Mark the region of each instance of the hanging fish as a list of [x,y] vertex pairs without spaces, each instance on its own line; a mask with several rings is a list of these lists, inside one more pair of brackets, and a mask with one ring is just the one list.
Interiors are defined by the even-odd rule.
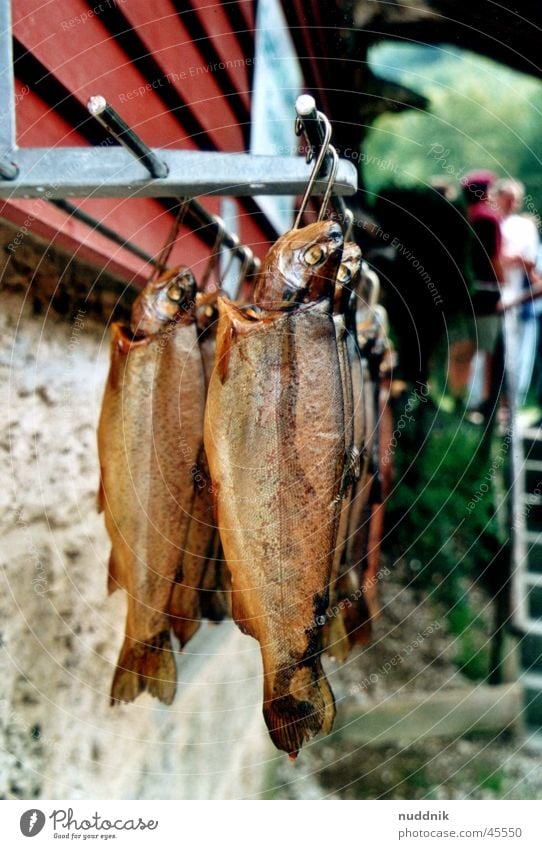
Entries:
[[372,620],[378,614],[377,581],[379,542],[382,533],[381,514],[378,513],[379,526],[375,532],[375,504],[380,504],[379,453],[379,421],[380,363],[386,347],[377,315],[380,308],[377,304],[379,285],[378,276],[363,262],[362,271],[358,288],[359,294],[355,324],[355,331],[361,358],[355,361],[362,371],[363,389],[361,402],[365,418],[365,464],[359,481],[355,486],[350,508],[346,550],[346,558],[349,568],[342,582],[341,593],[343,597],[356,598],[355,605],[345,607],[344,619],[349,635],[350,646],[363,645],[370,641],[372,629]]
[[212,491],[212,485],[207,466],[206,456],[201,445],[197,460],[191,470],[194,492],[190,513],[188,530],[176,582],[173,587],[169,607],[169,611],[172,627],[183,649],[200,627],[202,615],[200,600],[200,592],[207,566],[214,553],[213,546],[214,539],[217,532],[214,521]]
[[347,455],[350,459],[348,485],[343,497],[330,585],[330,601],[324,632],[324,640],[328,654],[342,662],[351,648],[341,602],[352,592],[347,576],[349,570],[346,553],[351,498],[354,487],[365,467],[365,462],[360,460],[365,457],[365,419],[362,399],[363,389],[363,376],[360,370],[360,358],[355,337],[355,311],[356,291],[359,284],[361,269],[361,252],[357,243],[347,242],[344,247],[342,260],[337,274],[334,321],[336,330],[344,398],[345,418],[345,440]]
[[[227,579],[220,569],[219,552],[220,545],[214,517],[214,493],[203,444],[203,432],[201,432],[201,448],[196,465],[192,469],[194,485],[194,497],[186,543],[178,579],[173,588],[169,609],[173,629],[183,648],[199,628],[202,617],[219,622],[229,614],[226,591]],[[204,295],[196,308],[198,331],[198,344],[202,360],[206,393],[214,365],[218,314],[215,297]]]
[[264,670],[264,717],[275,745],[295,757],[303,743],[320,732],[329,733],[335,716],[334,698],[321,666],[321,619],[326,610],[345,461],[344,412],[339,361],[331,308],[335,278],[344,245],[341,229],[335,222],[319,222],[283,235],[269,252],[258,279],[253,308],[240,308],[220,297],[216,365],[210,383],[205,416],[205,446],[216,495],[217,520],[226,560],[231,571],[233,616],[242,631],[255,637],[260,643]]
[[148,285],[133,304],[131,332],[119,324],[113,325],[111,364],[104,395],[98,431],[98,445],[101,473],[99,501],[112,544],[109,575],[110,591],[119,585],[127,590],[128,606],[125,637],[112,685],[112,700],[131,701],[144,689],[168,704],[173,700],[176,686],[175,664],[171,649],[168,607],[187,533],[194,496],[192,470],[201,447],[205,384],[193,313],[196,285],[191,272],[183,267]]

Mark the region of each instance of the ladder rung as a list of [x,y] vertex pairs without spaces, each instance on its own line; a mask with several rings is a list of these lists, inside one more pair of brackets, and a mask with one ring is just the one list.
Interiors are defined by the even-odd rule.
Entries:
[[529,687],[533,689],[537,689],[542,690],[542,673],[530,672],[526,672],[521,674],[520,678],[521,682],[524,687]]
[[526,459],[523,465],[523,469],[526,471],[542,471],[542,461],[538,460],[534,460]]
[[520,576],[530,587],[542,587],[542,574],[538,574],[530,572],[525,572]]
[[536,506],[542,504],[542,495],[535,495],[531,493],[521,493],[520,498],[522,502],[528,505]]

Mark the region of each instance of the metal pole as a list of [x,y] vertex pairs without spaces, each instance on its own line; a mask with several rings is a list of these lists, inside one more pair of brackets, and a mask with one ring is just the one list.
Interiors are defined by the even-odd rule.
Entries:
[[148,263],[156,266],[159,264],[157,259],[129,241],[124,239],[120,234],[100,222],[100,221],[74,205],[65,200],[51,200],[53,204],[71,216],[79,220],[120,246]]
[[15,105],[11,19],[11,7],[10,0],[0,0],[0,178],[7,180],[13,180],[18,176],[19,168],[10,160],[16,145]]
[[126,123],[121,117],[106,101],[104,97],[98,95],[90,97],[86,107],[91,115],[99,121],[117,141],[133,154],[147,169],[153,178],[163,179],[169,174],[168,166],[162,161],[155,154]]
[[[166,178],[150,179],[138,160],[122,146],[112,146],[19,148],[16,153],[20,174],[16,181],[7,183],[0,182],[0,198],[35,197],[57,198],[80,197],[151,197],[164,198],[195,197],[207,195],[241,196],[266,195],[302,195],[313,170],[298,156],[266,156],[235,153],[177,150],[153,150],[169,166],[169,174]],[[357,172],[353,163],[344,159],[340,161],[334,194],[353,194],[357,187]],[[323,194],[327,184],[326,179],[319,179],[314,186],[315,194]]]

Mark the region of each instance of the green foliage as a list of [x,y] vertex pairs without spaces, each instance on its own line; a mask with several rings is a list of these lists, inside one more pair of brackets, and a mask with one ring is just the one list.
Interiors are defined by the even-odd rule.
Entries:
[[505,775],[503,769],[492,769],[491,764],[482,764],[478,769],[476,775],[476,783],[479,788],[491,791],[497,795],[497,799],[502,793],[503,787],[505,780]]
[[[457,415],[437,408],[429,402],[419,402],[401,433],[394,456],[395,483],[387,504],[388,549],[395,559],[408,564],[410,579],[431,595],[432,600],[443,606],[450,632],[457,636],[455,661],[464,674],[478,681],[488,672],[488,650],[483,645],[487,638],[489,610],[483,615],[473,608],[469,589],[479,583],[493,596],[503,580],[504,560],[496,556],[501,546],[499,526],[494,502],[493,483],[496,464],[491,455],[502,456],[500,439],[496,437],[491,452],[482,436],[483,429],[475,427]],[[397,401],[396,422],[406,407],[407,399]],[[473,507],[473,499],[483,483],[484,492]]]
[[[526,210],[536,215],[542,210],[542,171],[539,153],[542,82],[484,58],[456,48],[388,43],[373,49],[369,57],[374,72],[420,92],[430,101],[430,112],[412,110],[380,117],[370,131],[363,148],[363,176],[374,214],[384,234],[381,247],[370,259],[380,274],[400,357],[400,375],[412,383],[428,379],[433,388],[444,385],[450,329],[469,319],[472,278],[469,268],[469,238],[459,206],[454,207],[430,187],[433,180],[447,178],[458,187],[463,176],[474,168],[490,168],[499,175],[519,177],[527,186]],[[481,617],[473,607],[470,588],[479,581],[494,597],[508,578],[508,549],[501,550],[500,528],[495,507],[495,484],[504,471],[503,452],[498,439],[481,439],[483,429],[474,427],[450,411],[421,403],[402,431],[395,453],[396,480],[388,505],[388,548],[396,559],[409,564],[411,577],[445,607],[450,632],[456,635],[456,663],[463,673],[477,680],[488,671],[488,651],[483,646],[488,630],[489,611]],[[400,243],[392,260],[384,249],[396,239]],[[396,421],[403,415],[406,400],[397,402]],[[437,289],[442,302],[435,302],[428,277]],[[499,455],[498,471],[493,473],[492,452]]]
[[542,110],[542,82],[477,55],[450,46],[434,48],[387,43],[373,49],[370,58],[373,69],[382,76],[393,78],[427,97],[431,102],[430,113],[412,110],[398,114],[385,114],[375,122],[364,147],[364,178],[370,192],[377,192],[390,181],[390,173],[396,185],[426,185],[433,176],[459,179],[472,168],[490,168],[500,175],[517,177],[524,181],[533,200],[525,206],[536,215],[542,208],[542,175],[540,155],[540,118]]

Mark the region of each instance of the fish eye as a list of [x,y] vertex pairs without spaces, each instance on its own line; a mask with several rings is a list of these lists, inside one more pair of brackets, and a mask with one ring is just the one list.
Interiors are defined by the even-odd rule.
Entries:
[[169,299],[175,302],[180,302],[182,295],[182,290],[179,285],[178,282],[174,282],[168,287],[167,291],[167,295]]
[[323,260],[325,256],[325,252],[323,247],[318,244],[314,244],[309,247],[304,253],[304,259],[307,264],[311,266],[319,264]]
[[350,269],[345,263],[341,263],[337,274],[337,278],[340,283],[344,285],[350,283],[352,278],[352,274]]

